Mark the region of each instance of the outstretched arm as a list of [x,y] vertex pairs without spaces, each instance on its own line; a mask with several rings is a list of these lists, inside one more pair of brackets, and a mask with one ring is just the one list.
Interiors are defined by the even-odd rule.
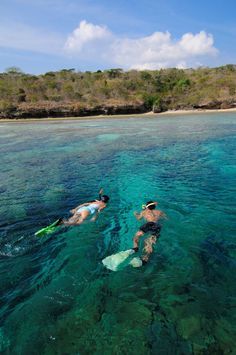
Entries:
[[99,192],[99,200],[101,200],[102,195],[104,192],[103,188],[101,188]]
[[161,211],[160,214],[160,218],[167,219],[168,219],[168,217],[165,213]]
[[138,221],[139,220],[142,218],[143,218],[143,212],[139,213],[138,212],[134,212],[134,215]]

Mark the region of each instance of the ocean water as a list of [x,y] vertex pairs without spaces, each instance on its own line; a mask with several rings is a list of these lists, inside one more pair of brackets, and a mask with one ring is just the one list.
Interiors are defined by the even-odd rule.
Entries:
[[[78,121],[28,122],[0,123],[0,150],[1,154],[0,187],[0,353],[21,355],[46,354],[129,354],[133,355],[220,354],[235,354],[236,324],[236,200],[236,113],[219,114],[175,116],[92,119]],[[134,218],[133,211],[141,211],[141,205],[151,199],[159,201],[158,207],[168,215],[168,219],[162,222],[162,233],[148,264],[140,268],[133,268],[129,265],[116,273],[103,268],[102,259],[111,254],[132,247],[132,239],[141,224]],[[68,217],[70,209],[83,202],[96,198],[100,187],[110,196],[110,203],[95,223],[91,222],[80,226],[59,229],[54,233],[39,239],[33,235],[36,231],[61,216]]]

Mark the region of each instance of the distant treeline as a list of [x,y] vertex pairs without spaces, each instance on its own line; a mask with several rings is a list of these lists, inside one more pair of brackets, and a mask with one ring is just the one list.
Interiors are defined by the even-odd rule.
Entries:
[[80,72],[73,69],[65,69],[55,72],[48,72],[42,75],[32,75],[24,73],[19,68],[13,67],[0,74],[0,114],[1,118],[64,116],[82,116],[96,114],[105,114],[143,112],[151,111],[158,112],[170,110],[201,108],[223,108],[236,107],[236,65],[229,64],[225,66],[215,68],[181,69],[172,68],[151,71],[147,70],[143,71],[124,71],[120,68],[93,72]]

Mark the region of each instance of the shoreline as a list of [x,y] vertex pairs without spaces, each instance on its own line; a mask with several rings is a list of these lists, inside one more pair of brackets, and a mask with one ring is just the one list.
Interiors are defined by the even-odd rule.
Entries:
[[235,108],[223,109],[199,109],[181,110],[170,110],[159,113],[155,113],[151,112],[146,114],[162,116],[169,115],[173,115],[192,114],[196,114],[208,113],[212,113],[231,112],[236,112],[236,106]]
[[152,111],[146,113],[134,114],[110,115],[98,115],[92,116],[62,117],[58,117],[36,118],[20,118],[6,119],[0,118],[0,123],[8,123],[12,122],[16,123],[16,122],[20,123],[35,122],[44,122],[67,121],[78,121],[94,119],[105,119],[130,118],[135,116],[135,118],[144,118],[149,116],[153,118],[158,118],[164,116],[173,116],[198,114],[211,113],[224,113],[236,112],[236,108],[231,108],[227,109],[201,109],[179,110],[170,110],[158,113],[155,113]]

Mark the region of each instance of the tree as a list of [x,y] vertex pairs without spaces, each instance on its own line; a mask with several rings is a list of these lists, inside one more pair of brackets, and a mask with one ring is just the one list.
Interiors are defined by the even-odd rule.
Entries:
[[24,74],[22,70],[20,68],[16,67],[12,66],[14,67],[10,67],[5,70],[5,71],[7,74],[16,75],[20,75]]
[[26,94],[24,89],[23,88],[19,88],[18,94],[17,95],[17,99],[18,103],[25,102],[26,100]]
[[122,74],[123,70],[120,68],[114,68],[116,69],[111,69],[104,71],[107,73],[108,73],[109,78],[116,78],[120,76]]

